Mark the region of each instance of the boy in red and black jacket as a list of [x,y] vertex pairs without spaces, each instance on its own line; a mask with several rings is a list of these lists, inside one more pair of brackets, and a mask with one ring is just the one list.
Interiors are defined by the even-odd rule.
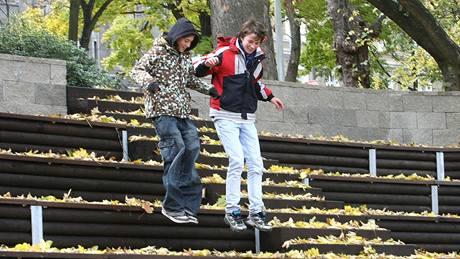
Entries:
[[224,219],[233,231],[245,231],[246,226],[241,215],[239,203],[241,194],[241,176],[245,161],[248,168],[247,182],[250,213],[246,223],[263,231],[271,231],[271,226],[267,224],[262,197],[262,181],[263,165],[257,131],[255,124],[257,105],[257,100],[269,101],[275,105],[278,110],[284,109],[284,105],[282,101],[274,96],[271,90],[264,85],[260,80],[263,74],[261,61],[266,57],[259,46],[266,37],[266,30],[262,24],[251,19],[243,24],[238,36],[233,38],[227,37],[219,39],[218,48],[195,64],[195,75],[200,76],[212,75],[212,82],[221,98],[211,99],[210,106],[210,115],[214,122],[219,137],[229,158],[229,164],[226,182],[226,215]]

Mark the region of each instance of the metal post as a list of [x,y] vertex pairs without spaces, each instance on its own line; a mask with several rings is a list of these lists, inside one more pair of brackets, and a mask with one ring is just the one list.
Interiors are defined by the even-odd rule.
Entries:
[[122,137],[123,153],[123,160],[125,161],[129,161],[128,150],[128,139],[127,132],[128,131],[124,130],[122,132]]
[[42,207],[40,206],[31,206],[31,220],[32,240],[32,245],[39,244],[43,241],[43,226],[42,211]]
[[278,80],[280,81],[284,81],[284,67],[283,34],[282,22],[281,11],[281,4],[280,0],[275,0],[275,34],[276,39],[275,44],[275,48],[276,58],[277,70]]
[[304,178],[302,181],[303,184],[308,185],[309,185],[309,178]]
[[376,149],[369,149],[369,168],[370,176],[375,177],[377,176],[376,161]]
[[438,186],[436,185],[432,185],[431,188],[431,195],[432,207],[432,211],[435,215],[439,215],[439,210],[438,193]]
[[440,181],[444,181],[445,174],[444,161],[444,156],[443,152],[436,152],[436,158],[437,176],[437,180]]
[[260,253],[260,233],[259,229],[255,228],[255,251],[256,253]]

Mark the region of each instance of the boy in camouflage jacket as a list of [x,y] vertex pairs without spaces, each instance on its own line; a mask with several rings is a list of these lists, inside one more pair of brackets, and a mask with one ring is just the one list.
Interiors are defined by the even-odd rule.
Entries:
[[152,48],[140,59],[132,70],[131,77],[145,90],[145,113],[147,118],[152,118],[158,135],[160,139],[158,146],[164,163],[164,169],[163,182],[166,192],[163,202],[162,214],[177,223],[198,223],[196,216],[201,203],[201,180],[195,168],[195,162],[199,156],[200,144],[197,129],[190,119],[191,105],[191,97],[186,88],[190,88],[199,92],[210,95],[215,98],[219,98],[217,91],[212,85],[206,83],[195,77],[190,52],[198,43],[199,37],[192,23],[184,18],[180,18],[168,33],[166,37],[162,37],[156,40]]

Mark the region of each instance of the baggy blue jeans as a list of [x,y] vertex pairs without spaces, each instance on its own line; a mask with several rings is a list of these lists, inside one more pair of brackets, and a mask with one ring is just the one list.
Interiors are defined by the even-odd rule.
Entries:
[[153,119],[157,134],[160,138],[158,146],[160,150],[164,165],[163,184],[166,190],[166,193],[163,202],[163,208],[170,212],[181,214],[185,212],[189,214],[196,215],[200,207],[201,202],[202,186],[200,177],[195,168],[195,162],[198,157],[200,149],[200,142],[196,126],[189,119],[185,119],[169,116],[160,116]]

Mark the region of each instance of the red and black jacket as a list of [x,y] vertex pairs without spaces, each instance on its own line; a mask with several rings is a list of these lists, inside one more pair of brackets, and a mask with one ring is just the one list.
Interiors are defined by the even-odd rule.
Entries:
[[[254,113],[257,109],[257,100],[269,101],[274,97],[271,90],[264,85],[260,80],[263,73],[261,61],[266,57],[260,48],[258,48],[248,67],[246,64],[246,59],[245,54],[237,38],[225,37],[218,38],[218,46],[216,50],[202,58],[201,60],[195,63],[195,75],[201,77],[212,74],[212,82],[221,97],[218,99],[211,98],[210,107],[218,110],[223,109],[231,112],[240,113],[243,119],[247,119],[247,113]],[[209,68],[203,64],[207,59],[212,57],[218,57],[219,61],[218,65],[212,68]]]

